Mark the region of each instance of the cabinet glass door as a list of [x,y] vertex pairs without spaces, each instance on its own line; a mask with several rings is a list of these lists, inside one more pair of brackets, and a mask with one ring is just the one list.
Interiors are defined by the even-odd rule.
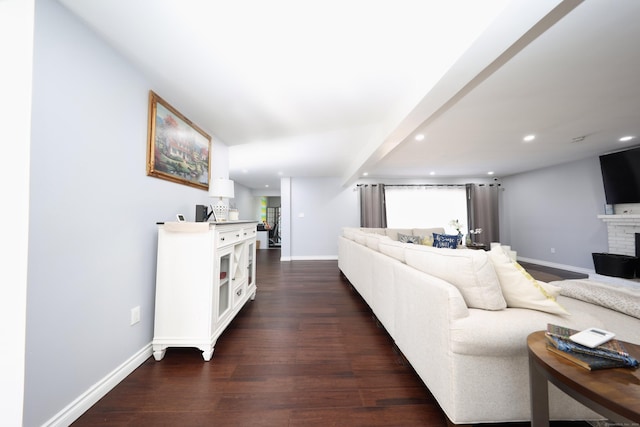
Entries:
[[228,254],[221,255],[219,259],[219,277],[217,293],[218,299],[218,320],[230,308],[230,292],[231,254],[227,253]]
[[247,264],[248,286],[252,286],[254,284],[255,268],[255,262],[254,258],[255,254],[255,242],[251,242],[253,243],[248,244],[248,248],[247,259],[248,260]]

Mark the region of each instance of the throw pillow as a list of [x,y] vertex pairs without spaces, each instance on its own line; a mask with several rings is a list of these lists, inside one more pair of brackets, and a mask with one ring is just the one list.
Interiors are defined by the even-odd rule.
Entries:
[[446,281],[457,288],[468,307],[489,310],[502,310],[507,306],[502,294],[499,281],[485,251],[469,250],[450,250],[424,246],[406,247],[405,254],[405,263],[417,269]]
[[566,309],[557,302],[554,294],[557,294],[557,289],[553,285],[546,287],[536,280],[521,266],[510,258],[499,245],[495,245],[488,253],[499,280],[503,295],[507,303],[507,307],[520,308],[524,308],[562,315],[569,315]]
[[450,235],[435,233],[433,233],[433,247],[440,248],[445,248],[456,249],[458,245],[459,240],[458,235]]
[[398,233],[398,241],[402,243],[421,244],[423,239],[422,236],[407,235],[407,234]]
[[398,235],[399,233],[408,235],[412,235],[412,229],[401,229],[387,228],[386,231],[386,235],[390,237],[392,240],[399,241]]

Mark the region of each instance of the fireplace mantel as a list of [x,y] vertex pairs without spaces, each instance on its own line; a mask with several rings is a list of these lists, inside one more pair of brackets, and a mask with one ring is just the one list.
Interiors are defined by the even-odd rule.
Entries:
[[635,240],[635,234],[640,232],[640,214],[615,214],[611,215],[598,215],[598,218],[607,224],[609,253],[634,256],[636,255]]
[[612,214],[610,215],[598,215],[598,218],[606,222],[619,222],[627,224],[632,223],[640,224],[640,214]]

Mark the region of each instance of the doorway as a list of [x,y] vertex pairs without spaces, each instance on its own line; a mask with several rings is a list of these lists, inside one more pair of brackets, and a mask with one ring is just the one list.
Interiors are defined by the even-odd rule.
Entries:
[[[279,197],[278,200],[278,206],[267,206],[267,222],[270,226],[269,235],[269,247],[281,247],[280,222],[280,214]],[[271,200],[269,199],[275,199],[277,198],[268,198],[268,204]]]

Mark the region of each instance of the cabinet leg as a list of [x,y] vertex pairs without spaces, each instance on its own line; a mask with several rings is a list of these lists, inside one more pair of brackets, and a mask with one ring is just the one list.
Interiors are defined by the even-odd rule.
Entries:
[[252,301],[255,300],[256,296],[256,291],[254,290],[250,297],[250,298]]
[[204,348],[201,347],[200,349],[202,350],[202,356],[205,361],[210,361],[212,357],[214,351],[214,347]]
[[166,352],[166,347],[158,346],[159,347],[154,346],[153,349],[153,355],[155,360],[158,361],[162,360]]

